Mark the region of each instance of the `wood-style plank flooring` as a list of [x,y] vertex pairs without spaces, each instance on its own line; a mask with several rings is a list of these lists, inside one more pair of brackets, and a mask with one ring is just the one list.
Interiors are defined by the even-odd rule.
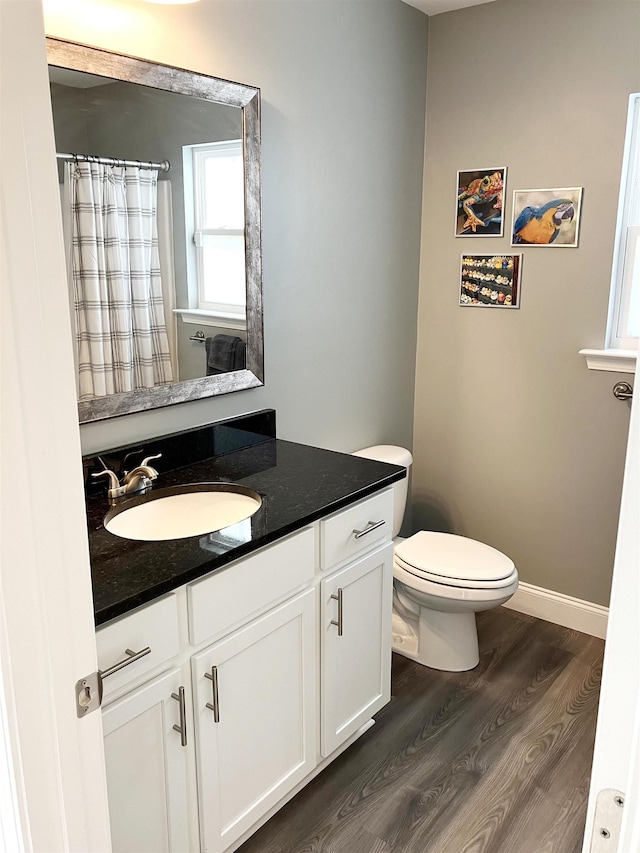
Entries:
[[240,848],[239,853],[499,853],[580,853],[585,820],[604,642],[500,607],[477,615],[481,658],[478,668],[466,673],[439,673],[394,654],[391,703],[376,716],[376,724]]

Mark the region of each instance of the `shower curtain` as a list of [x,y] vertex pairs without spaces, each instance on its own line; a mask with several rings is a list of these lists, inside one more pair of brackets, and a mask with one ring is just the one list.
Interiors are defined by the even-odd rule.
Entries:
[[166,384],[173,381],[162,294],[157,235],[157,171],[130,167],[114,167],[91,162],[68,162],[64,179],[69,185],[72,225],[72,269],[78,357],[78,399],[83,400]]

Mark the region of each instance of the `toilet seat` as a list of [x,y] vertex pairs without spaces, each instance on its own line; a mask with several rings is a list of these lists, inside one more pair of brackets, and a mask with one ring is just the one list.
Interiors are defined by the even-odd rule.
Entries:
[[[517,590],[519,581],[516,571],[509,585],[499,588],[477,588],[455,586],[440,582],[435,582],[408,572],[394,561],[393,570],[394,582],[398,582],[403,585],[405,594],[424,608],[449,612],[455,612],[460,609],[477,611],[498,605],[509,599]],[[429,604],[425,604],[425,596],[429,596]],[[411,598],[418,593],[419,599]]]
[[422,531],[396,545],[394,559],[396,566],[416,578],[445,586],[467,589],[501,589],[512,585],[517,578],[517,572],[513,563],[506,555],[483,543],[457,535],[427,531]]
[[507,577],[496,581],[467,581],[448,578],[409,566],[396,558],[394,561],[394,567],[396,567],[410,576],[418,580],[428,581],[441,587],[457,588],[461,590],[497,590],[504,589],[510,586],[517,577],[516,571]]

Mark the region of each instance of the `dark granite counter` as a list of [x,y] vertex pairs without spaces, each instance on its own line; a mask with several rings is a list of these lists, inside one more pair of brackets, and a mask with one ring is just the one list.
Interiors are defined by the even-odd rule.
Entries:
[[[135,447],[136,454],[150,455],[162,445],[164,457],[155,464],[160,472],[153,489],[185,484],[222,481],[242,484],[258,492],[262,498],[262,507],[249,519],[220,532],[177,540],[150,542],[123,539],[108,532],[102,524],[109,507],[106,496],[106,482],[90,480],[90,472],[97,470],[94,456],[84,460],[87,477],[87,512],[96,626],[100,625],[182,585],[217,569],[407,476],[404,468],[349,455],[280,440],[262,432],[240,429],[240,437],[248,436],[248,441],[228,442],[229,428],[227,424],[221,454],[207,457],[212,444],[201,434],[212,426],[145,443],[143,447]],[[100,455],[113,466],[115,450]],[[129,448],[122,448],[119,457],[124,459]]]

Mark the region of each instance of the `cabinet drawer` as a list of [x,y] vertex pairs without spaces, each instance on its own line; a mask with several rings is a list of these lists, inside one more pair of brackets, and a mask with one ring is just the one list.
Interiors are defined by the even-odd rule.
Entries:
[[149,646],[151,652],[131,663],[104,680],[104,702],[118,692],[126,685],[139,680],[149,672],[157,670],[163,664],[168,662],[179,653],[178,618],[175,594],[159,600],[99,629],[96,635],[98,662],[99,669],[103,672],[117,663],[127,658],[127,649],[137,653]]
[[391,538],[393,517],[393,490],[388,489],[362,501],[320,522],[321,538],[321,567],[326,570],[352,559]]
[[187,587],[189,615],[189,634],[191,643],[196,646],[206,640],[222,636],[230,630],[262,612],[271,605],[312,580],[315,570],[315,529],[308,528],[284,540],[260,550],[256,554],[240,560]]

